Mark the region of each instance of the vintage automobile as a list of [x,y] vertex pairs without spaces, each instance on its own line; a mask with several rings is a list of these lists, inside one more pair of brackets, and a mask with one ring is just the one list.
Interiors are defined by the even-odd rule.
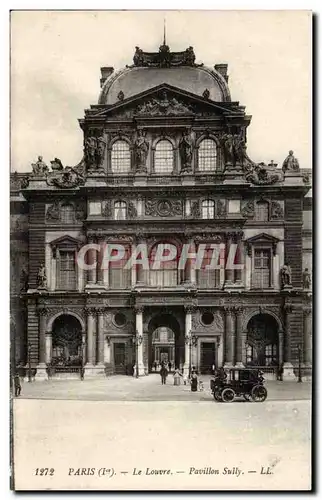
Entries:
[[220,369],[210,381],[210,388],[215,400],[225,402],[232,402],[237,397],[243,396],[246,401],[262,402],[266,400],[267,396],[267,390],[264,386],[264,379],[262,371],[260,369],[238,368],[232,368],[226,370]]

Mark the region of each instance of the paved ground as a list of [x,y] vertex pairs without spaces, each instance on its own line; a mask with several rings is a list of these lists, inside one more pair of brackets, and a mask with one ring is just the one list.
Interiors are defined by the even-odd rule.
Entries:
[[[253,489],[258,490],[304,490],[310,487],[311,404],[308,400],[270,401],[260,404],[217,404],[212,400],[198,401],[203,395],[193,394],[197,401],[129,401],[103,401],[14,399],[15,476],[17,489],[95,489],[100,490],[135,489],[156,490],[160,489],[237,490]],[[174,396],[172,385],[162,389],[149,377],[149,387],[162,391],[163,397]],[[108,397],[106,386],[112,382],[106,381],[99,392],[97,381],[94,385],[93,398]],[[289,394],[304,390],[294,385],[294,389],[287,386],[270,393]],[[40,467],[54,468],[53,476],[37,475],[35,471]],[[80,397],[77,382],[67,383],[74,398]],[[41,394],[46,383],[41,383],[28,389]],[[91,383],[86,381],[82,386],[85,394],[89,394]],[[106,468],[110,471],[108,475],[99,476],[101,468]],[[128,387],[141,384],[141,381],[127,381]],[[149,472],[159,469],[169,471],[162,475]],[[53,395],[54,390],[48,386],[47,395]],[[181,394],[191,397],[181,386]],[[147,378],[141,386],[147,388]]]
[[[102,379],[66,380],[24,382],[20,399],[24,398],[33,399],[59,399],[105,401],[213,401],[209,385],[210,376],[201,376],[204,383],[204,391],[192,393],[189,386],[173,386],[173,375],[169,376],[166,386],[161,385],[160,376],[151,374],[148,376],[137,379],[133,377],[121,376],[117,375]],[[268,401],[287,400],[307,400],[311,398],[311,383],[283,382],[267,381],[266,386],[268,390]]]

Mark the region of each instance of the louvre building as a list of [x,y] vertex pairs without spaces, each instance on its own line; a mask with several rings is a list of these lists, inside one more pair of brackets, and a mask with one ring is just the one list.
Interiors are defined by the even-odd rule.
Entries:
[[[80,164],[66,167],[58,157],[46,163],[41,155],[31,165],[29,174],[12,173],[10,185],[11,221],[11,359],[14,366],[31,372],[37,378],[78,376],[81,366],[85,377],[100,377],[116,373],[130,375],[135,365],[140,376],[147,375],[163,360],[187,372],[193,364],[200,373],[208,373],[212,366],[261,366],[269,378],[274,378],[282,366],[285,379],[296,379],[300,363],[305,377],[310,377],[312,360],[311,299],[311,169],[301,168],[290,144],[285,144],[285,161],[280,165],[254,161],[247,154],[247,131],[252,118],[229,91],[227,64],[216,64],[211,68],[197,63],[192,46],[181,52],[172,52],[164,42],[156,53],[147,53],[136,46],[132,64],[119,71],[109,67],[101,68],[99,101],[86,109],[79,123],[84,139]],[[175,248],[177,255],[158,266],[147,266],[139,259],[138,248],[145,248],[150,264],[160,252]],[[103,249],[112,248],[110,266],[101,266]],[[220,266],[211,265],[215,246],[220,248]],[[190,250],[184,266],[179,265],[183,247]],[[202,251],[202,265],[198,266],[192,257]],[[227,265],[231,249],[235,249],[231,267]],[[127,265],[134,254],[138,257],[135,265]],[[82,251],[85,265],[80,265],[79,255]],[[263,155],[272,157],[272,152],[263,150]],[[118,257],[117,245],[123,248]]]

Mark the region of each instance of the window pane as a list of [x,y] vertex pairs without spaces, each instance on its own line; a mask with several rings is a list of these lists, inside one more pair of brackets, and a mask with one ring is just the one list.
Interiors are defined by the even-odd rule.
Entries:
[[131,168],[131,159],[130,150],[129,146],[127,142],[122,140],[119,140],[114,143],[112,147],[111,158],[111,168],[113,173],[128,173]]
[[208,171],[216,169],[216,159],[217,153],[216,144],[214,140],[210,139],[205,139],[199,144],[198,157],[198,167],[200,171]]
[[59,251],[59,258],[58,281],[58,288],[64,290],[75,290],[76,286],[76,272],[75,253],[71,251]]
[[124,269],[130,255],[130,249],[125,247],[125,253],[122,259],[115,261],[111,261],[109,268],[109,284],[110,288],[115,289],[125,289],[131,287],[131,269]]
[[176,286],[178,282],[177,262],[176,258],[170,261],[160,262],[160,269],[153,269],[157,250],[160,245],[159,253],[162,249],[161,255],[167,255],[166,246],[163,250],[163,244],[156,244],[152,249],[150,255],[150,260],[149,283],[151,286],[158,287]]
[[126,220],[126,212],[127,212],[126,208],[126,203],[121,201],[122,202],[115,202],[114,205],[114,219],[117,220]]
[[63,223],[73,223],[74,221],[74,209],[72,205],[68,204],[65,204],[61,206],[61,219]]
[[214,210],[215,204],[213,200],[204,200],[202,203],[202,218],[205,219],[213,219],[214,217]]
[[[198,288],[220,288],[220,269],[211,269],[213,268],[208,269],[207,266],[211,265],[212,258],[213,254],[213,249],[205,249],[204,256],[201,266],[200,270],[198,270]],[[213,264],[217,265],[217,262]]]
[[162,140],[157,143],[155,151],[155,158],[154,171],[158,173],[171,173],[173,170],[174,157],[173,156],[173,149],[172,144],[166,140]]

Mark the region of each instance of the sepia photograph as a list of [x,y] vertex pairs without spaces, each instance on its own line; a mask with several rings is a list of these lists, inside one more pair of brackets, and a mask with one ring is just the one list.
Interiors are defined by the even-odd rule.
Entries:
[[265,11],[170,11],[13,10],[10,17],[11,98],[10,209],[10,367],[11,489],[17,491],[310,491],[312,487],[311,413],[312,379],[312,12],[303,10]]

